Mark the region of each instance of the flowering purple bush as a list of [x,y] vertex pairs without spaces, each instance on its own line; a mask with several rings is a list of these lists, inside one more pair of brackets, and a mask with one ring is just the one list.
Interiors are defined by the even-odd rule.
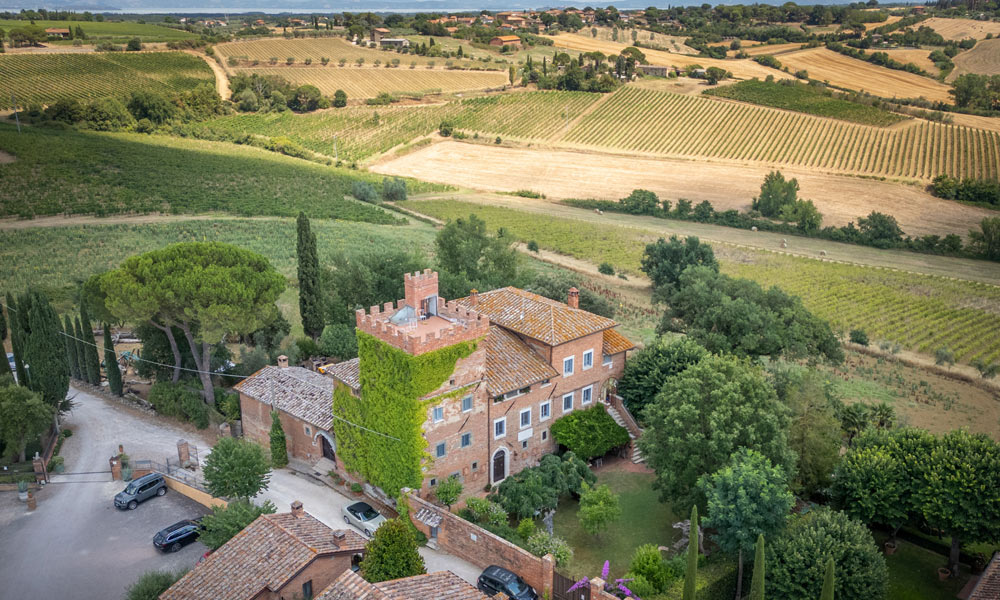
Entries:
[[[601,580],[604,581],[604,591],[614,594],[624,594],[624,598],[632,598],[636,600],[642,600],[634,594],[625,584],[633,579],[627,579],[621,578],[615,579],[614,582],[608,581],[610,566],[610,562],[606,560],[602,569],[601,576]],[[571,592],[577,589],[581,589],[590,585],[590,578],[584,577],[568,588],[567,592]]]

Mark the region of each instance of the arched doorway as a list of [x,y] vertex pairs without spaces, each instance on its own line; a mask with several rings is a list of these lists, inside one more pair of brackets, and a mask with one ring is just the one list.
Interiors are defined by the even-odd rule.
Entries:
[[492,459],[492,472],[491,483],[495,485],[505,479],[507,475],[508,452],[505,448],[501,447],[494,452]]
[[332,461],[336,461],[335,452],[336,446],[331,436],[327,432],[320,431],[317,436],[320,440],[322,449],[322,456]]

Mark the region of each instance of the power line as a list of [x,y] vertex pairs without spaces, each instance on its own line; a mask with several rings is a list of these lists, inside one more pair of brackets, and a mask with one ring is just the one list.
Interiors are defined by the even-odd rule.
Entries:
[[[140,361],[163,367],[201,374],[217,375],[245,380],[253,376],[232,375],[182,367],[161,363],[133,355],[130,360]],[[362,430],[399,442],[404,440],[379,431],[371,429],[334,414],[331,409],[332,418]],[[81,343],[89,345],[101,350],[106,350],[103,346],[68,334],[60,330],[59,334]],[[282,375],[291,379],[324,391],[326,388],[309,381],[296,377],[292,374],[283,372]],[[17,313],[17,309],[1,303],[8,311],[13,310]],[[125,354],[112,350],[118,358]]]

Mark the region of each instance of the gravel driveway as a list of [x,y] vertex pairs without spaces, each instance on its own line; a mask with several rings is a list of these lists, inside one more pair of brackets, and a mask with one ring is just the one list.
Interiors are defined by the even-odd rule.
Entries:
[[175,553],[163,555],[152,546],[152,536],[159,530],[175,522],[207,513],[205,507],[175,492],[146,501],[133,511],[118,511],[112,504],[113,495],[125,488],[123,483],[111,481],[108,462],[120,442],[131,457],[162,459],[169,455],[176,456],[176,440],[183,438],[203,449],[209,447],[212,440],[196,432],[188,431],[163,418],[146,415],[110,401],[71,389],[77,405],[63,423],[75,431],[64,443],[61,451],[68,473],[89,473],[54,477],[54,481],[37,492],[38,508],[30,514],[12,491],[0,495],[0,598],[69,598],[83,600],[109,600],[121,598],[126,588],[147,570],[160,569],[174,570],[192,567],[207,548],[196,542]]

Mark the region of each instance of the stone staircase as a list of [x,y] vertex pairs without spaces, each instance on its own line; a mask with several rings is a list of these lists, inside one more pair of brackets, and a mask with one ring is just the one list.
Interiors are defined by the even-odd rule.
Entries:
[[636,442],[638,436],[633,433],[632,429],[620,412],[609,403],[604,403],[605,408],[616,423],[624,428],[628,431],[631,440],[632,452],[632,462],[637,464],[642,463],[646,460],[640,450]]

